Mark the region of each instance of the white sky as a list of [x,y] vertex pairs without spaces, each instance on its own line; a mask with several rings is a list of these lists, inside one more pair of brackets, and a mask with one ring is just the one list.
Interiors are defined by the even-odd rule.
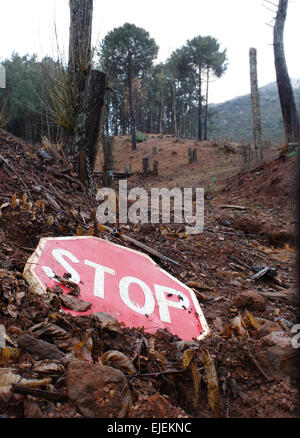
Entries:
[[[264,0],[94,0],[93,44],[102,40],[109,31],[127,22],[132,23],[147,30],[159,46],[158,61],[165,61],[172,51],[182,46],[187,40],[199,35],[209,35],[218,39],[222,50],[226,48],[229,65],[226,74],[211,85],[210,102],[218,103],[250,92],[249,65],[249,47],[256,47],[258,54],[258,75],[259,87],[275,80],[275,74],[272,41],[272,28],[266,25],[274,15],[263,6]],[[14,50],[21,55],[36,53],[40,56],[55,56],[56,40],[54,36],[54,21],[57,27],[60,47],[67,53],[68,43],[69,13],[68,0],[0,0],[1,8],[0,41],[0,60],[9,57]],[[300,31],[299,21],[300,17],[300,0],[289,0],[288,14],[285,29],[285,49],[288,68],[291,78],[300,78],[300,57],[299,53]]]

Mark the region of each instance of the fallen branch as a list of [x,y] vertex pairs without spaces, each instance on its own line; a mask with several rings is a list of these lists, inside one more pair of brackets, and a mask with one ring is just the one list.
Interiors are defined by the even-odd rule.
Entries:
[[242,210],[246,210],[250,208],[242,206],[230,205],[221,205],[217,207],[224,209],[223,208],[235,209]]
[[[150,373],[143,374],[139,373],[132,375],[126,375],[127,378],[137,378],[142,377],[140,378],[147,377],[158,377],[162,375],[177,374],[183,373],[186,372],[186,369],[182,369],[184,370],[170,370],[158,372]],[[204,369],[205,368],[199,368],[198,370],[200,371]]]
[[[165,261],[170,262],[179,266],[180,266],[180,263],[164,255],[152,248],[142,243],[137,240],[122,233],[119,233],[120,238],[125,241],[129,242],[149,253]],[[99,227],[100,230],[109,232],[111,234],[116,234],[114,230],[111,228],[107,226],[100,224]]]
[[11,387],[10,391],[13,393],[32,396],[33,397],[40,398],[51,401],[60,402],[64,402],[68,400],[67,396],[64,394],[59,392],[55,392],[37,389],[26,386],[16,384]]
[[56,171],[53,169],[49,167],[47,169],[48,173],[49,172],[55,176],[69,180],[71,182],[78,184],[83,192],[85,191],[85,189],[82,183],[79,179],[74,178],[66,174]]
[[246,354],[251,361],[256,367],[260,372],[266,380],[268,382],[269,382],[274,379],[272,379],[267,375],[258,362],[252,354],[247,348],[248,347],[244,347],[244,350]]
[[0,159],[2,159],[2,160],[13,172],[24,186],[28,191],[30,194],[30,190],[29,188],[25,182],[23,180],[17,173],[15,170],[9,163],[2,155],[0,155]]

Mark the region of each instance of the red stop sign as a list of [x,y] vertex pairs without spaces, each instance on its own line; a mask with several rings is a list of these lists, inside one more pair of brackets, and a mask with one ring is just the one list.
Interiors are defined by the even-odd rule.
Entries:
[[89,315],[95,312],[107,312],[128,327],[144,327],[145,331],[153,333],[160,329],[168,329],[171,333],[175,334],[183,340],[201,339],[209,333],[208,327],[197,298],[192,290],[175,278],[157,266],[148,256],[134,250],[94,237],[64,237],[60,238],[45,238],[41,239],[37,248],[26,264],[24,271],[24,277],[38,294],[43,294],[47,286],[53,288],[58,282],[54,275],[63,276],[66,272],[71,275],[70,280],[78,284],[80,288],[80,298],[93,304],[88,312],[82,313],[66,310],[75,316],[82,315]]

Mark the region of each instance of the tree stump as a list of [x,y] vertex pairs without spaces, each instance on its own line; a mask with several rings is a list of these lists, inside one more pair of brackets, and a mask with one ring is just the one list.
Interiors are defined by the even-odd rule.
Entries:
[[193,151],[192,159],[193,161],[192,160],[193,163],[198,161],[197,156],[197,148],[194,148]]
[[149,176],[150,172],[150,162],[149,157],[145,157],[147,158],[143,158],[142,161],[144,175]]
[[157,176],[158,175],[158,171],[159,163],[156,159],[153,163],[153,175]]
[[188,160],[191,165],[193,162],[193,155],[192,148],[188,148]]

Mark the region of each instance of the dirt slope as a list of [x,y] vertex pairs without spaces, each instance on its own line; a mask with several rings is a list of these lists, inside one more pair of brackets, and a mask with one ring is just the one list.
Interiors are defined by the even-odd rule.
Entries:
[[[136,174],[128,180],[130,186],[139,185],[148,189],[152,187],[193,186],[207,187],[215,177],[218,181],[207,192],[205,208],[205,230],[201,235],[188,236],[181,225],[130,225],[120,230],[179,262],[179,266],[156,260],[159,265],[194,289],[211,329],[211,336],[202,342],[184,343],[168,332],[160,332],[153,336],[136,329],[123,328],[113,332],[91,317],[74,318],[63,312],[58,294],[47,300],[32,293],[21,277],[25,263],[42,236],[87,235],[93,233],[92,202],[85,194],[65,165],[54,160],[47,162],[37,157],[38,148],[26,144],[4,132],[0,132],[0,210],[0,324],[4,325],[11,342],[0,354],[0,415],[11,417],[35,416],[50,417],[83,417],[80,407],[69,396],[69,380],[64,378],[69,366],[65,361],[58,361],[56,371],[40,373],[33,368],[41,359],[17,345],[21,336],[31,333],[30,329],[40,323],[51,324],[67,332],[62,338],[48,331],[36,335],[74,357],[98,365],[99,359],[106,351],[117,350],[125,354],[137,369],[136,377],[126,376],[131,398],[127,417],[209,417],[218,415],[222,417],[290,417],[294,415],[297,393],[294,381],[296,371],[293,362],[294,351],[290,344],[290,329],[294,323],[296,306],[293,235],[293,202],[294,187],[292,173],[296,166],[292,158],[282,162],[274,160],[257,169],[238,175],[241,165],[241,155],[233,153],[226,155],[221,147],[203,144],[198,146],[198,164],[187,164],[187,149],[194,142],[174,143],[175,139],[152,138],[132,154],[125,138],[117,139],[115,151],[116,169],[122,171],[121,162],[132,163],[132,172],[140,171],[142,158],[157,145],[161,171],[158,177]],[[40,388],[46,391],[57,392],[65,397],[59,402],[12,393],[1,385],[1,375],[9,371],[27,379],[50,378],[50,382]],[[101,231],[99,236],[126,246],[120,235]],[[273,269],[268,274],[256,280],[250,278],[265,265]],[[187,353],[193,356],[194,369],[182,367]],[[214,363],[218,381],[210,378],[210,360]],[[114,416],[116,406],[105,405],[105,414]],[[229,203],[246,209],[222,208]],[[217,407],[212,409],[208,401],[212,396]],[[274,193],[271,197],[269,187],[274,187]],[[79,380],[71,385],[80,386]],[[119,405],[125,401],[120,396]],[[63,342],[65,335],[70,342]]]

